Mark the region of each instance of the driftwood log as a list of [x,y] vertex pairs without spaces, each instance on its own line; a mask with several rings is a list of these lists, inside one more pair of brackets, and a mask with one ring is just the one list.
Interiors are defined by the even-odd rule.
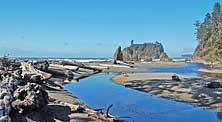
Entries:
[[91,70],[100,72],[103,70],[95,68],[88,66],[85,65],[81,63],[77,62],[70,62],[66,61],[62,61],[57,63],[61,64],[59,65],[64,65],[77,66],[77,67]]
[[31,63],[27,62],[23,62],[21,63],[22,71],[22,76],[24,77],[25,74],[34,74],[32,75],[36,74],[34,75],[40,75],[41,77],[41,81],[47,80],[51,78],[53,76],[51,74],[41,71],[35,68]]
[[44,71],[51,74],[54,76],[58,76],[70,79],[73,79],[74,75],[72,71],[71,70],[61,69],[52,68],[48,68],[48,69]]
[[[48,96],[48,92],[44,89],[48,87],[49,81],[54,83],[56,78],[58,82],[59,81],[64,82],[64,79],[56,77],[60,76],[67,78],[73,78],[74,73],[79,73],[78,79],[86,77],[92,74],[101,72],[101,70],[87,66],[81,63],[75,62],[69,62],[63,61],[58,64],[62,65],[75,66],[78,68],[72,69],[50,67],[50,63],[47,61],[34,61],[36,62],[28,61],[13,61],[4,59],[0,64],[4,64],[1,66],[4,68],[0,68],[0,121],[10,122],[12,117],[13,113],[25,115],[30,112],[34,111],[39,110],[47,106],[49,101],[56,101],[56,99],[53,99]],[[95,118],[99,121],[112,122],[116,119],[113,117],[107,112],[106,114],[101,111],[99,112],[89,108],[85,106],[76,105],[64,102],[59,102],[63,104],[62,105],[70,107],[73,110],[79,113],[86,113],[90,116]],[[61,90],[62,89],[60,85],[59,85]],[[78,69],[81,68],[81,71]],[[110,115],[108,116],[105,115]]]
[[48,61],[44,60],[42,61],[37,61],[33,62],[33,66],[37,69],[44,71],[48,69],[49,65]]
[[28,84],[22,87],[20,87],[14,92],[14,96],[15,101],[12,102],[12,106],[15,111],[19,113],[22,113],[27,112],[31,110],[38,110],[42,108],[48,104],[48,95],[46,91],[39,85],[34,83],[29,83],[28,81]]

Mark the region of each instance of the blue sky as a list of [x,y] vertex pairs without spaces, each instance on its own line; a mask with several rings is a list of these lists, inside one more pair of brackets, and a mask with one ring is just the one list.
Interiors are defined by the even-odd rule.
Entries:
[[197,42],[195,39],[195,29],[194,24],[196,20],[203,20],[205,14],[212,11],[215,0],[0,0],[0,55],[8,53],[12,56],[53,57],[76,57],[80,58],[87,57],[112,57],[114,51],[118,46],[127,47],[132,39],[137,43],[152,42],[158,41],[163,44],[166,52],[172,57],[177,57],[184,53],[190,53],[195,49]]

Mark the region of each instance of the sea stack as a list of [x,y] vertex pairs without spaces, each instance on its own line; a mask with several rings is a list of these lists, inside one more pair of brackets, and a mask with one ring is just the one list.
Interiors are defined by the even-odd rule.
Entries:
[[132,39],[130,46],[123,49],[123,51],[121,51],[121,46],[120,48],[119,46],[114,55],[114,61],[117,60],[121,60],[125,62],[132,61],[140,62],[141,61],[152,61],[154,59],[160,59],[161,57],[161,61],[170,61],[170,59],[164,50],[164,49],[161,43],[157,42],[153,43],[135,44],[133,40]]
[[113,62],[115,65],[116,61],[123,61],[122,53],[121,48],[121,46],[119,46],[116,50],[113,57]]

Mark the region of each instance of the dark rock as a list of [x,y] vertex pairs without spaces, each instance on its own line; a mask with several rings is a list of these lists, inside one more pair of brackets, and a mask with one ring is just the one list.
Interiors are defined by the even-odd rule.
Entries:
[[117,60],[122,61],[123,59],[121,49],[120,45],[116,50],[114,54],[113,59],[115,61],[119,61]]
[[172,80],[176,81],[180,81],[180,79],[178,75],[174,74],[172,77]]
[[115,60],[112,61],[113,64],[117,64],[117,61]]
[[206,84],[207,88],[222,88],[222,82],[216,81],[212,81],[210,82],[209,82]]
[[159,59],[162,52],[163,53],[164,53],[164,49],[161,43],[157,42],[155,43],[151,43],[137,44],[133,44],[128,47],[124,49],[123,49],[122,53],[123,61],[142,61],[142,60],[146,61],[150,61],[152,59]]

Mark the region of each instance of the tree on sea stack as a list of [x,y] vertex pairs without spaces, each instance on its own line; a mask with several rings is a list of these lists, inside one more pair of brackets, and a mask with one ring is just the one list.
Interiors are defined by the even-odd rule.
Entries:
[[134,43],[134,40],[131,40],[131,47]]

